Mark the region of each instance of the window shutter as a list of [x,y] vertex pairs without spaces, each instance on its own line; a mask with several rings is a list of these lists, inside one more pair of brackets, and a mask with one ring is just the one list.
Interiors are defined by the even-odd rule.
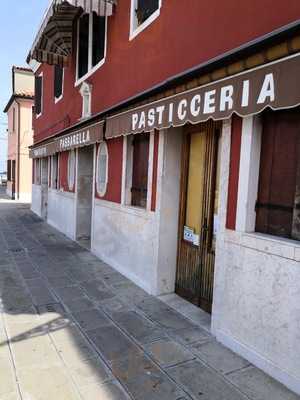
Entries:
[[292,233],[292,229],[294,208],[297,174],[297,161],[299,158],[299,134],[300,118],[297,113],[288,111],[278,112],[269,111],[265,113],[263,120],[263,127],[260,172],[258,196],[256,209],[257,213],[256,226],[256,230],[260,232],[283,237],[291,237]]
[[35,111],[36,115],[39,115],[41,113],[42,101],[42,78],[41,76],[37,76],[36,78],[35,76]]
[[60,98],[63,92],[63,69],[61,66],[55,65],[54,70],[54,94],[56,99]]

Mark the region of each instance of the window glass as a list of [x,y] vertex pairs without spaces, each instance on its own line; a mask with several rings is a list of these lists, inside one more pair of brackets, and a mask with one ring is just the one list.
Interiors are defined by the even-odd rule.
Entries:
[[108,150],[106,142],[102,142],[99,146],[98,152],[97,167],[97,191],[100,196],[104,196],[106,191],[108,178]]
[[75,181],[75,159],[76,159],[74,150],[72,150],[69,152],[68,161],[68,184],[69,190],[73,190],[74,189]]
[[40,183],[40,159],[35,159],[35,169],[34,167],[35,176],[34,183],[37,185],[41,184]]
[[132,176],[131,199],[131,205],[146,208],[147,204],[148,173],[149,153],[149,147],[150,135],[145,133],[137,135],[133,137],[133,153]]
[[63,75],[64,71],[63,68],[57,65],[55,65],[54,68],[54,95],[56,99],[60,98],[62,96],[63,92]]
[[106,24],[107,22],[106,17],[99,16],[94,12],[90,14],[84,14],[79,20],[79,33],[78,56],[78,65],[77,78],[80,79],[96,66],[103,60],[105,55],[106,37]]
[[153,13],[159,9],[159,0],[137,0],[136,14],[137,22],[138,27],[140,25],[148,19]]
[[42,76],[38,76],[36,77],[35,78],[35,111],[36,115],[40,115],[42,111],[42,83],[43,81]]
[[79,20],[79,33],[78,56],[78,78],[80,78],[85,75],[88,71],[89,65],[89,30],[89,14],[84,14]]
[[300,199],[300,137],[299,133],[300,125],[300,118],[299,111],[267,111],[263,117],[263,125],[259,181],[258,197],[256,207],[256,231],[282,237],[291,238],[300,240],[300,215],[299,211]]
[[95,13],[93,13],[93,36],[92,57],[92,65],[93,67],[97,65],[104,57],[105,51],[105,42],[106,18],[102,16],[99,16]]

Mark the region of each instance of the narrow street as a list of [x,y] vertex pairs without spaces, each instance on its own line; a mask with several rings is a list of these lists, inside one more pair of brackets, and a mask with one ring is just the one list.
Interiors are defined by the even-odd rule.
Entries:
[[[130,281],[91,254],[43,222],[29,210],[29,206],[8,201],[2,193],[0,204],[0,311],[0,400],[67,400],[71,399],[98,400],[184,400],[191,399],[214,400],[295,400],[299,398],[247,362],[215,342],[205,327],[206,317],[196,319],[186,318],[164,302],[147,294]],[[168,302],[179,303],[173,296],[165,296]]]

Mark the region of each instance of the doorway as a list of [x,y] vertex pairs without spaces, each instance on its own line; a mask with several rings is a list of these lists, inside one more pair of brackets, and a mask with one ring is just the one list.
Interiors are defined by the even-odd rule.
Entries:
[[41,161],[41,218],[45,220],[47,220],[48,210],[48,189],[49,183],[48,162],[48,158],[42,158]]
[[76,217],[76,239],[84,248],[90,249],[91,247],[92,212],[93,196],[93,180],[94,146],[86,146],[88,147],[79,148],[78,151],[77,185],[77,194]]
[[177,267],[175,290],[177,294],[203,309],[207,312],[211,312],[213,296],[213,289],[215,254],[216,235],[218,228],[218,209],[220,153],[219,139],[221,124],[213,121],[193,126],[186,126],[184,132],[182,159],[181,188],[178,246]]

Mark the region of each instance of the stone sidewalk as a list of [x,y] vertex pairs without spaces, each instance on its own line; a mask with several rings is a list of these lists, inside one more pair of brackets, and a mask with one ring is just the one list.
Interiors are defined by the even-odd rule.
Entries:
[[191,319],[186,318],[170,306],[145,292],[99,259],[46,224],[28,210],[27,206],[10,202],[0,201],[0,391],[0,400],[124,400],[128,399],[143,400],[240,400],[244,399],[261,400],[295,400],[299,398],[256,368],[217,343],[210,334]]

